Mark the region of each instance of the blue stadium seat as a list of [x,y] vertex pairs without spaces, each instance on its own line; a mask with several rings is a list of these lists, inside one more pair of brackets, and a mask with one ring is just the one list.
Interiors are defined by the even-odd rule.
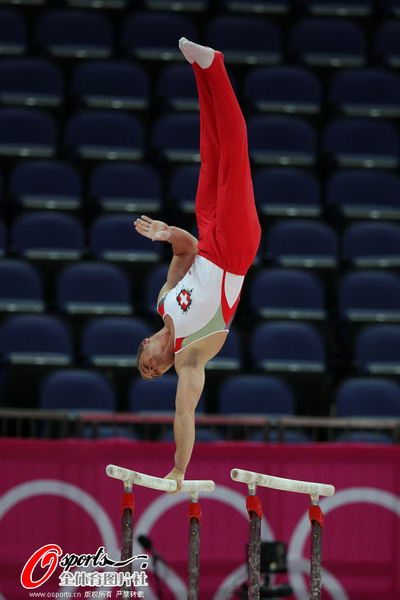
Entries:
[[355,117],[378,117],[395,118],[400,116],[400,79],[393,73],[377,69],[353,69],[340,72],[335,76],[331,82],[329,96],[330,102],[332,106],[346,116]]
[[54,120],[46,113],[37,109],[17,108],[4,108],[0,110],[0,156],[19,157],[50,157],[54,155],[56,150],[56,126]]
[[268,269],[258,273],[250,283],[250,306],[257,316],[267,319],[284,319],[320,321],[326,317],[324,305],[324,296],[322,286],[316,277],[307,272],[288,269]]
[[339,288],[339,305],[341,317],[346,320],[357,322],[400,322],[400,277],[393,273],[377,271],[366,271],[349,273],[343,276]]
[[336,397],[336,416],[345,417],[400,417],[400,386],[391,380],[364,378],[352,378],[342,383],[337,392]]
[[160,75],[157,82],[157,99],[165,108],[181,111],[192,110],[198,110],[199,104],[196,86],[193,71],[188,64],[182,65],[171,65],[165,68]]
[[175,204],[179,206],[181,210],[185,213],[193,214],[195,209],[195,200],[199,176],[199,166],[185,165],[175,170],[170,179],[169,184],[169,195],[173,200]]
[[18,58],[12,59],[5,59],[0,62],[0,97],[2,104],[18,106],[59,107],[62,102],[63,98],[63,78],[59,69],[53,64],[46,60],[34,58],[22,59]]
[[294,117],[256,116],[249,119],[248,124],[249,148],[250,156],[255,164],[298,166],[313,166],[316,159],[316,133],[312,126],[302,119]]
[[42,380],[40,392],[39,407],[44,410],[55,410],[72,412],[77,411],[82,412],[86,411],[101,412],[113,412],[116,407],[116,401],[114,388],[108,379],[100,373],[77,369],[57,371],[49,375]]
[[150,240],[140,235],[135,231],[131,217],[123,215],[111,215],[100,217],[94,222],[90,230],[90,249],[93,255],[99,260],[122,261],[131,263],[136,262],[147,262],[152,263],[161,261],[162,247],[161,243],[154,243]]
[[162,158],[170,162],[200,162],[199,143],[200,145],[199,134],[200,128],[198,115],[181,115],[168,115],[160,117],[153,127],[152,140],[152,147],[160,154]]
[[19,260],[2,258],[0,262],[0,279],[2,283],[0,294],[0,312],[6,312],[43,313],[45,308],[43,297],[43,293],[42,282],[36,269],[28,263]]
[[365,64],[366,56],[366,40],[362,29],[350,21],[342,21],[338,19],[327,19],[312,18],[301,20],[294,25],[289,38],[289,50],[293,56],[309,66],[318,67],[358,67]]
[[36,212],[34,213],[25,213],[14,222],[11,232],[11,243],[17,255],[28,259],[61,260],[77,260],[81,258],[83,252],[84,234],[81,222],[69,215],[47,212]]
[[262,14],[273,15],[284,15],[288,13],[290,8],[289,0],[222,0],[223,7],[234,13],[248,13],[258,15]]
[[37,20],[35,36],[37,45],[55,58],[106,58],[112,55],[112,32],[110,23],[104,15],[91,13],[85,11],[65,9],[47,11]]
[[388,15],[394,17],[392,16],[399,18],[400,16],[400,0],[381,0],[381,4],[384,9]]
[[267,248],[266,257],[276,265],[287,267],[316,268],[334,268],[337,264],[337,239],[336,234],[331,227],[322,223],[303,220],[295,221],[281,221],[271,227],[267,240]]
[[282,36],[280,28],[273,23],[262,19],[258,16],[238,16],[223,16],[217,17],[210,21],[206,27],[205,40],[206,45],[222,50],[227,64],[257,64],[262,65],[280,63],[282,56]]
[[72,343],[71,334],[61,320],[53,316],[45,315],[19,315],[10,318],[3,322],[0,328],[0,348],[4,361],[17,365],[68,365],[72,363]]
[[[136,379],[131,385],[129,391],[129,410],[136,413],[161,413],[174,414],[175,410],[175,401],[177,385],[177,376],[172,374],[166,374],[152,381],[147,381],[140,379]],[[204,400],[202,396],[199,402],[196,412],[198,414],[204,412]]]
[[321,337],[311,325],[304,323],[283,322],[267,323],[258,326],[253,335],[251,345],[251,357],[257,369],[261,369],[267,372],[286,373],[305,373],[314,376],[325,371],[325,347]]
[[117,267],[109,264],[99,263],[82,263],[66,267],[60,274],[57,281],[57,304],[58,310],[74,315],[130,315],[133,310],[129,280],[125,274]]
[[268,216],[287,217],[298,217],[302,218],[319,217],[321,213],[321,192],[319,183],[315,175],[303,170],[292,168],[275,168],[273,169],[262,169],[255,173],[253,180],[256,202],[261,213]]
[[400,179],[396,174],[356,170],[336,172],[328,181],[327,188],[327,200],[328,206],[334,207],[346,218],[396,220],[400,219]]
[[160,60],[164,61],[179,60],[185,60],[178,46],[178,40],[183,36],[196,41],[198,38],[196,27],[190,19],[181,15],[169,14],[154,14],[147,12],[139,12],[131,15],[124,21],[120,38],[123,49],[129,54],[140,60]]
[[230,326],[229,333],[223,346],[217,355],[206,364],[206,370],[231,371],[239,370],[242,366],[241,355],[241,347],[240,338],[237,330],[232,326]]
[[309,71],[299,67],[283,66],[270,68],[260,67],[249,72],[245,79],[244,88],[244,97],[258,112],[314,115],[319,113],[321,107],[322,95],[321,85],[317,77]]
[[18,163],[11,173],[9,185],[9,190],[15,197],[18,204],[25,209],[43,209],[62,210],[66,211],[79,209],[81,205],[82,186],[80,175],[72,165],[58,160],[33,160],[31,161]]
[[80,66],[74,72],[71,85],[71,93],[78,102],[89,108],[100,108],[134,110],[142,110],[147,108],[149,103],[149,83],[147,73],[138,65],[122,61],[102,61],[86,63]]
[[347,229],[344,235],[342,243],[342,254],[344,259],[356,267],[379,268],[396,268],[400,267],[400,226],[388,223],[362,222],[353,225]]
[[373,0],[297,0],[297,2],[303,4],[306,9],[308,9],[311,14],[316,16],[341,17],[347,18],[364,17],[364,18],[370,16],[373,10]]
[[76,157],[85,159],[108,160],[125,160],[132,161],[141,159],[144,151],[144,137],[143,126],[137,118],[124,113],[115,113],[108,111],[89,111],[83,110],[78,112],[69,119],[66,126],[65,143],[69,146]]
[[392,68],[396,68],[400,67],[400,22],[388,21],[380,26],[377,30],[375,34],[374,52],[377,57],[378,58],[387,65]]
[[251,442],[284,443],[291,443],[295,444],[304,443],[311,443],[312,441],[308,435],[302,431],[294,430],[284,430],[281,434],[277,429],[273,429],[267,433],[265,430],[259,431],[254,434],[249,435],[246,439]]
[[4,8],[0,9],[0,56],[19,56],[25,53],[27,45],[27,35],[25,22],[21,15],[15,11]]
[[74,8],[78,7],[88,9],[93,9],[97,11],[100,9],[111,10],[120,10],[128,8],[130,0],[64,0],[66,5]]
[[136,363],[136,350],[144,338],[150,336],[150,330],[147,324],[142,321],[137,319],[121,318],[104,318],[92,320],[85,328],[82,335],[81,346],[81,353],[84,357],[87,364],[102,367],[125,367],[132,368]]
[[2,5],[13,5],[26,6],[30,7],[34,6],[38,7],[46,5],[49,1],[50,0],[1,0]]
[[264,416],[271,415],[294,415],[294,400],[293,393],[288,384],[278,378],[260,375],[239,375],[230,378],[224,381],[220,388],[219,395],[219,412],[223,414],[255,414]]
[[180,12],[200,13],[207,10],[210,0],[180,0],[177,2],[174,0],[144,0],[145,7],[151,10],[158,10]]
[[352,432],[339,434],[336,438],[336,442],[343,443],[368,443],[377,444],[383,443],[387,444],[389,443],[393,443],[393,438],[388,434],[378,432],[374,431],[354,431]]
[[[216,430],[205,427],[201,427],[197,425],[195,434],[196,444],[200,442],[201,443],[216,442],[223,441],[224,439],[223,435],[219,433]],[[162,433],[160,437],[160,441],[174,441],[174,434],[173,430],[170,426],[167,430]]]
[[355,354],[355,358],[358,370],[360,373],[378,376],[393,376],[400,375],[400,325],[372,325],[363,329],[358,335],[356,341]]
[[399,136],[394,126],[387,122],[368,119],[343,119],[339,118],[330,123],[325,129],[323,137],[323,151],[341,167],[351,167],[356,168],[360,167],[373,168],[395,168],[399,165],[400,151],[400,143]]
[[168,264],[163,264],[154,267],[150,270],[145,282],[144,287],[145,307],[147,311],[153,314],[156,310],[156,302],[160,291],[163,285],[166,283],[169,266]]
[[6,252],[7,242],[7,231],[5,225],[2,220],[1,222],[0,220],[0,259],[1,257],[2,259]]
[[96,199],[101,208],[105,211],[119,212],[154,213],[161,210],[161,183],[159,174],[154,168],[144,164],[105,163],[99,165],[93,170],[90,181],[90,192],[92,197]]

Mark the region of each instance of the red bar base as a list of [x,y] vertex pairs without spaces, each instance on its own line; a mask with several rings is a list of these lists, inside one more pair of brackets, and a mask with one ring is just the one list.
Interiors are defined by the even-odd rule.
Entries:
[[324,514],[321,509],[319,505],[311,505],[309,508],[309,514],[310,522],[316,521],[320,526],[321,527],[323,527],[324,518]]
[[200,523],[201,521],[201,510],[200,503],[198,502],[190,502],[188,506],[188,512],[189,520],[193,518],[197,519]]
[[134,497],[132,492],[123,492],[121,499],[121,512],[123,513],[125,509],[130,509],[133,514],[135,506],[135,502]]
[[257,496],[253,495],[249,495],[246,499],[246,507],[249,514],[251,513],[249,512],[255,512],[259,518],[260,519],[262,518],[263,512],[262,506],[261,502]]

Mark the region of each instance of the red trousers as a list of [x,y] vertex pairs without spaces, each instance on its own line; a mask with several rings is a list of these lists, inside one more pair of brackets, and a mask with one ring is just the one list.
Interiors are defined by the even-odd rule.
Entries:
[[256,211],[248,153],[246,124],[224,66],[223,56],[220,52],[216,52],[212,65],[205,70],[193,63],[200,104],[200,145],[201,167],[196,198],[196,216],[199,233],[198,253],[227,271],[244,276],[254,260],[260,241],[261,230]]

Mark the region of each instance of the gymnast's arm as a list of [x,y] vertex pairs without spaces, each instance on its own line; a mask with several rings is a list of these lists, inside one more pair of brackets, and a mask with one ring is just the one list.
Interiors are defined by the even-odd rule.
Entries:
[[175,459],[175,468],[184,473],[189,463],[193,448],[195,437],[195,411],[204,387],[205,377],[204,366],[195,366],[185,365],[179,370],[179,374],[176,399],[176,408],[174,423],[174,434],[176,446]]
[[197,239],[185,230],[173,226],[169,226],[170,236],[169,241],[172,246],[173,254],[167,276],[167,281],[160,292],[160,296],[166,291],[174,287],[187,272],[192,265],[197,252]]
[[175,464],[173,470],[165,477],[177,480],[177,490],[179,491],[185,472],[190,460],[195,440],[195,411],[203,390],[205,379],[204,362],[199,360],[199,355],[198,351],[194,349],[187,354],[182,360],[176,359],[175,366],[178,376],[178,383],[177,387],[174,426],[174,435],[176,447],[175,456]]
[[172,244],[173,256],[170,265],[167,277],[167,282],[160,291],[159,298],[167,291],[175,286],[178,282],[186,273],[192,264],[197,253],[197,239],[185,230],[172,226],[168,226],[165,222],[153,220],[145,215],[135,220],[134,225],[137,232],[145,237],[154,241],[164,241]]

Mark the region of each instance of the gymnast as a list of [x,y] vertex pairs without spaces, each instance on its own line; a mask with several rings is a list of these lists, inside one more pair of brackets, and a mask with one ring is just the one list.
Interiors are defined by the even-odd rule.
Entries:
[[149,380],[161,376],[174,365],[178,378],[174,424],[174,435],[176,447],[174,468],[165,477],[176,480],[179,491],[192,453],[195,437],[195,410],[203,390],[205,379],[205,366],[222,348],[239,302],[243,280],[257,253],[261,232],[255,205],[248,154],[246,124],[225,69],[222,53],[181,38],[179,42],[180,49],[193,68],[198,91],[200,107],[200,148],[201,166],[196,197],[195,208],[199,236],[198,240],[186,231],[152,219],[144,215],[134,222],[136,232],[154,241],[171,243],[173,254],[166,281],[158,296],[157,309],[164,322],[163,328],[140,344],[137,355],[137,364],[142,377]]

